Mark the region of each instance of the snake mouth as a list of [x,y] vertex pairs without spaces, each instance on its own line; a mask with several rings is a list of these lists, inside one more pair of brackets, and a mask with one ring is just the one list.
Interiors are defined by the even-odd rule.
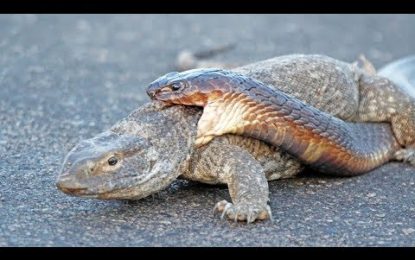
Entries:
[[164,87],[164,88],[157,90],[156,91],[151,98],[153,99],[157,99],[157,100],[169,103],[172,103],[170,99],[172,98],[172,96],[174,93],[171,89],[170,87]]
[[159,96],[165,94],[171,93],[172,91],[171,86],[169,85],[162,88],[155,88],[149,87],[147,90],[147,95],[152,99],[154,99]]

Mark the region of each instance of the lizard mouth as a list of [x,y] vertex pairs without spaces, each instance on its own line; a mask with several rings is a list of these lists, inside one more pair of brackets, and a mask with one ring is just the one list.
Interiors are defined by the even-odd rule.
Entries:
[[77,194],[81,193],[87,189],[85,188],[71,188],[60,186],[58,183],[58,188],[65,193],[70,194]]
[[84,187],[72,179],[70,178],[69,178],[62,177],[58,179],[56,183],[57,188],[63,192],[70,195],[87,195],[87,187]]

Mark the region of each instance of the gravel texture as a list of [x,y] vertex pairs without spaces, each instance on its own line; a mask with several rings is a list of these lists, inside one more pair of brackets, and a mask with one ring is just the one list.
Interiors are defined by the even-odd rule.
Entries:
[[145,85],[162,74],[172,70],[177,53],[183,49],[200,50],[231,42],[237,43],[237,48],[216,58],[233,62],[245,63],[288,53],[322,53],[350,62],[362,52],[378,66],[415,52],[415,15],[183,15],[0,15],[0,246],[410,246],[415,244],[415,169],[404,164],[392,163],[361,177],[350,178],[304,177],[270,183],[272,209],[275,220],[248,225],[221,220],[212,214],[212,209],[217,201],[230,198],[226,188],[183,181],[177,181],[157,197],[134,202],[89,200],[67,196],[57,190],[54,183],[64,156],[73,145],[106,129],[148,99],[144,91]]

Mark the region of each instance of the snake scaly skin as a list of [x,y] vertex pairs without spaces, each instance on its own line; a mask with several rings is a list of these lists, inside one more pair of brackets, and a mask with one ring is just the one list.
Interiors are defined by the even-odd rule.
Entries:
[[197,69],[179,73],[175,72],[164,75],[149,85],[147,93],[151,98],[171,104],[177,104],[204,107],[204,112],[198,124],[198,135],[195,145],[201,146],[207,143],[216,136],[228,133],[253,137],[280,147],[301,160],[305,164],[319,171],[328,173],[337,172],[342,172],[349,175],[358,174],[369,171],[392,159],[394,154],[400,147],[393,134],[390,125],[385,123],[358,123],[346,122],[321,111],[286,93],[270,87],[259,81],[233,72],[219,69]]

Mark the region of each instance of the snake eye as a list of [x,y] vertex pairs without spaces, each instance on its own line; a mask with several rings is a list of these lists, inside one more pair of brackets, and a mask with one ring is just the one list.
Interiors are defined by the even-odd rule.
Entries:
[[108,160],[108,164],[112,166],[115,166],[113,165],[117,164],[118,160],[117,158],[113,156],[114,157],[110,157]]
[[182,84],[176,83],[172,84],[171,87],[172,91],[176,91],[180,89],[181,89],[182,86],[180,85]]

